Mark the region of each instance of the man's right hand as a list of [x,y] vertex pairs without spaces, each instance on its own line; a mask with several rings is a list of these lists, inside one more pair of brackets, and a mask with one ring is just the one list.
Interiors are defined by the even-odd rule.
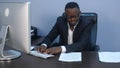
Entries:
[[38,47],[37,46],[37,50],[40,52],[44,53],[46,51],[47,47],[43,45],[42,45]]

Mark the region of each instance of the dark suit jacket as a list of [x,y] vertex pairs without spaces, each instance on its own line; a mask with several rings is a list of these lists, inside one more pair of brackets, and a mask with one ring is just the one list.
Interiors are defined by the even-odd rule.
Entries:
[[68,52],[79,51],[88,51],[92,49],[91,42],[90,44],[91,29],[93,25],[93,24],[90,20],[86,19],[82,19],[84,18],[82,17],[79,18],[79,22],[76,27],[73,33],[73,44],[69,45],[67,44],[68,34],[68,27],[66,18],[62,16],[60,16],[59,18],[58,16],[56,23],[52,29],[43,41],[42,43],[44,43],[48,45],[49,46],[59,34],[60,37],[59,42],[59,44],[65,46],[66,47],[66,51]]

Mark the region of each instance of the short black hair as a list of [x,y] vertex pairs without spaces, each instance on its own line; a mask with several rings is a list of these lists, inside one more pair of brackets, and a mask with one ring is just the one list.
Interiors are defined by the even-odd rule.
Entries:
[[65,7],[65,10],[69,8],[78,8],[80,11],[79,5],[75,2],[68,2]]

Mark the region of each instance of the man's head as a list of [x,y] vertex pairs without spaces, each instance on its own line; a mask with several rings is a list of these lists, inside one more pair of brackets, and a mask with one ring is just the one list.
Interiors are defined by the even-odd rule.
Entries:
[[67,3],[65,7],[65,11],[66,17],[70,25],[73,26],[76,24],[79,19],[80,14],[81,12],[79,6],[76,2],[70,2],[68,3]]

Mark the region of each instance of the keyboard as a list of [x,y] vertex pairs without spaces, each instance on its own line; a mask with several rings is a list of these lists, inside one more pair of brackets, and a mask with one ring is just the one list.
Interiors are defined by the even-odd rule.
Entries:
[[29,53],[34,56],[46,59],[50,57],[54,57],[54,55],[43,53],[39,52],[36,50],[32,51]]

